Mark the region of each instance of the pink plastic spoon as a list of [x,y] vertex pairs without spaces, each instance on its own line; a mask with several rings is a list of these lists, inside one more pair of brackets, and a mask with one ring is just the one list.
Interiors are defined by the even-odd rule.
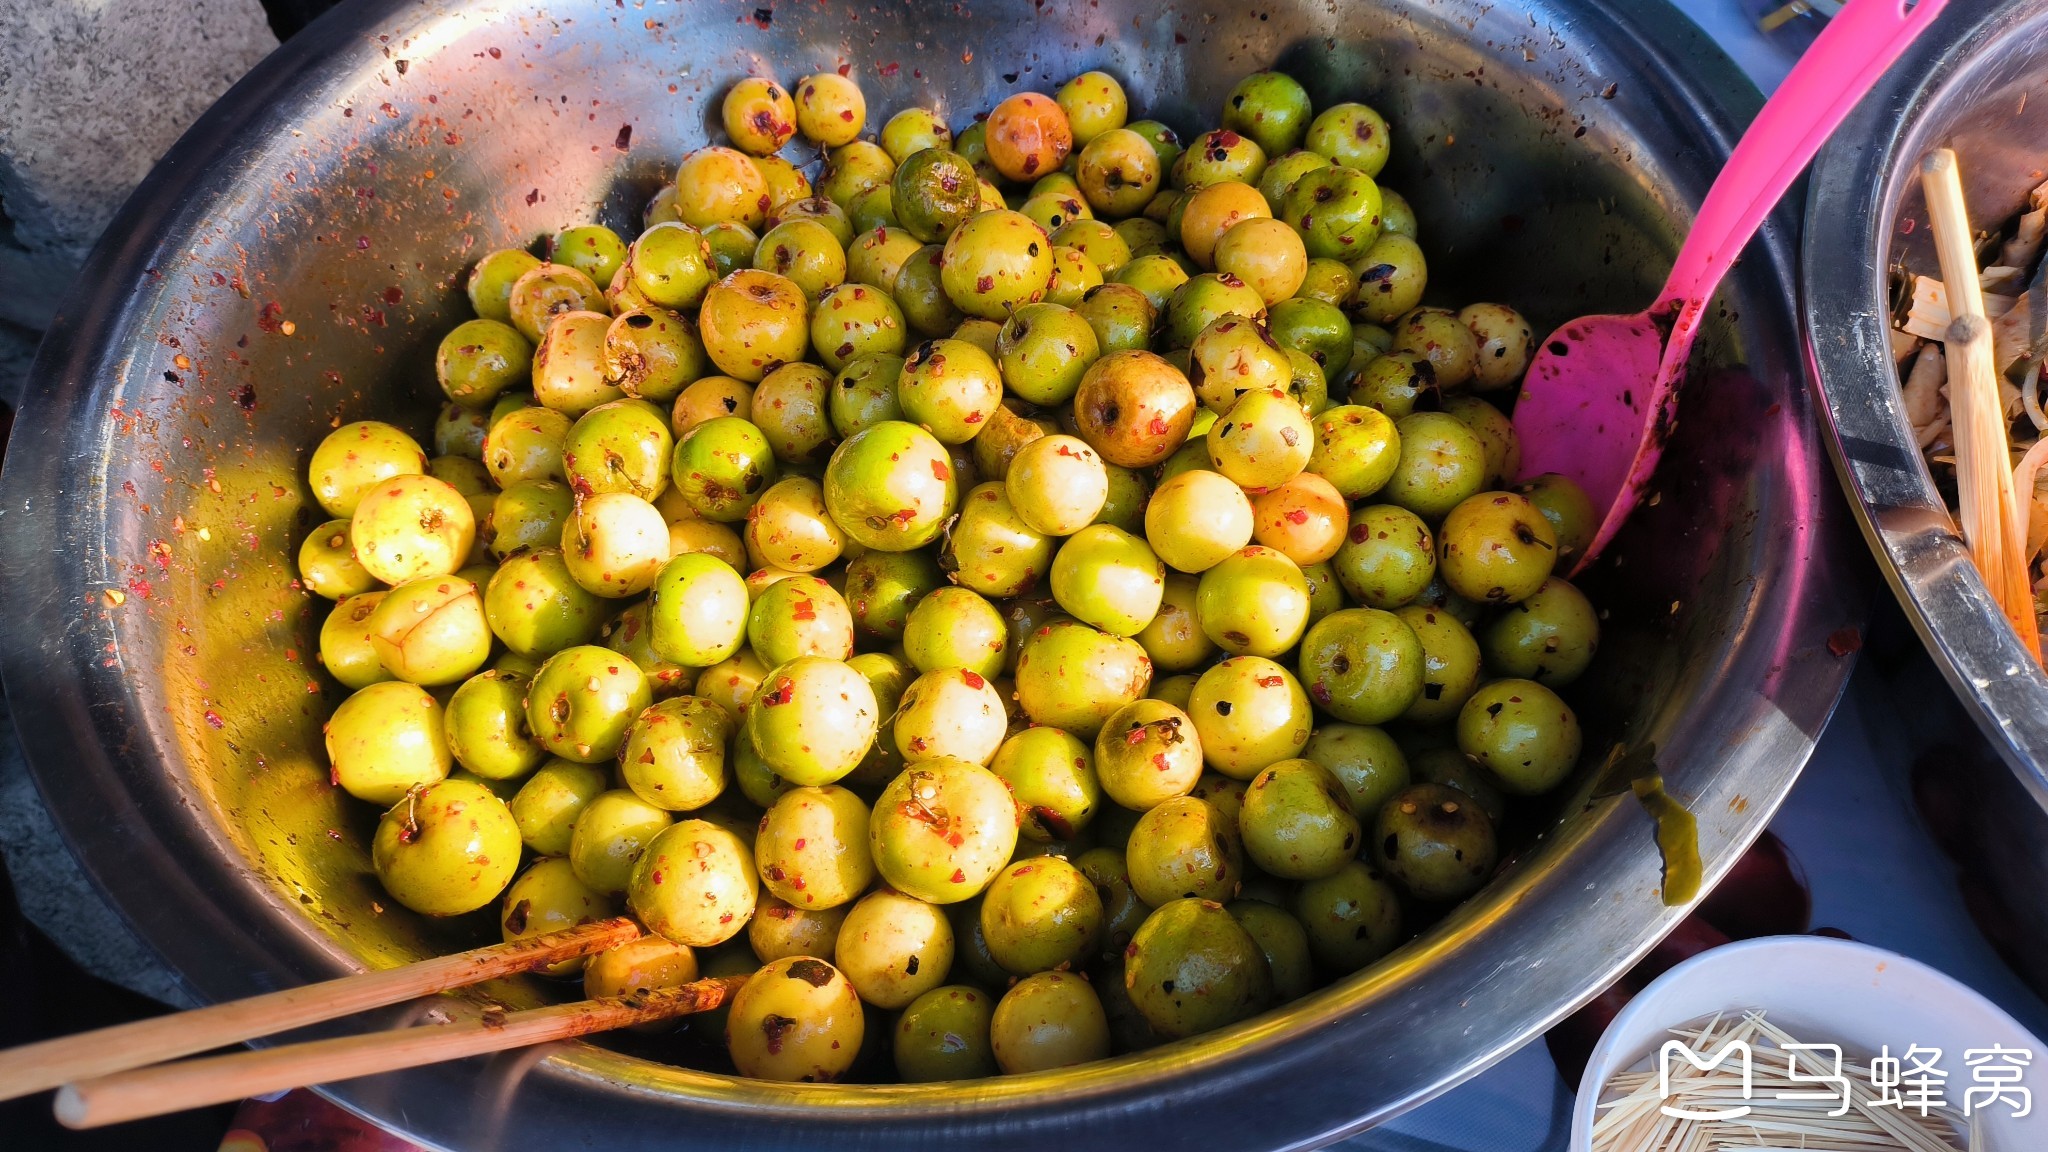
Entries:
[[1573,571],[1583,569],[1610,541],[1646,490],[1672,425],[1677,394],[1704,309],[1735,258],[1833,131],[1892,63],[1945,6],[1947,0],[1921,0],[1909,8],[1900,0],[1853,0],[1829,23],[1757,116],[1710,189],[1655,304],[1642,314],[1586,316],[1564,324],[1537,348],[1512,420],[1523,447],[1523,477],[1555,472],[1570,477],[1584,489],[1596,508],[1607,509],[1597,535]]

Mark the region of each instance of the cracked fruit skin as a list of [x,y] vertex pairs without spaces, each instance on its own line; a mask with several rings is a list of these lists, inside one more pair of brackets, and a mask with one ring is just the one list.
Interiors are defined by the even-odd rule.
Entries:
[[942,757],[909,767],[885,788],[876,802],[870,824],[870,849],[883,880],[899,891],[933,904],[952,904],[979,894],[1010,859],[1016,845],[1020,820],[1015,800],[1003,780],[979,764]]
[[951,459],[944,446],[929,433],[915,425],[899,421],[884,421],[850,437],[834,452],[824,474],[824,498],[829,514],[847,536],[863,547],[892,552],[908,552],[935,540],[959,503],[958,483]]

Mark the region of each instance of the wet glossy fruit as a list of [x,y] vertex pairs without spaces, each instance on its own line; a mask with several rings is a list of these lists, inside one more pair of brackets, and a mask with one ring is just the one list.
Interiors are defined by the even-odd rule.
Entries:
[[[509,944],[566,930],[607,917],[612,913],[610,897],[586,886],[575,877],[568,860],[560,858],[537,860],[505,889],[499,916],[503,939]],[[579,974],[585,962],[579,957],[541,969],[543,974],[560,977]]]
[[980,435],[1003,396],[1003,380],[994,358],[975,345],[964,340],[942,339],[920,343],[907,358],[897,382],[897,394],[905,419],[922,426],[943,444],[962,444]]
[[636,716],[651,703],[651,690],[643,673],[629,659],[607,649],[587,645],[564,649],[549,658],[536,674],[527,692],[527,724],[540,744],[552,754],[587,764],[614,758]]
[[963,587],[937,588],[914,605],[906,619],[902,635],[904,656],[920,671],[927,673],[950,668],[972,671],[990,679],[1002,673],[1009,647],[1007,626],[1000,612],[977,594]]
[[1252,939],[1264,957],[1272,980],[1275,1003],[1286,1003],[1306,995],[1316,987],[1316,975],[1305,929],[1291,912],[1282,907],[1256,899],[1242,899],[1226,905],[1226,909]]
[[[832,288],[821,297],[810,319],[810,343],[826,367],[838,372],[865,358],[894,357],[905,349],[909,334],[904,316],[886,290],[857,282]],[[843,434],[851,431],[835,418],[835,423]]]
[[648,402],[628,399],[604,404],[590,410],[577,420],[563,441],[563,462],[570,486],[578,495],[587,496],[611,492],[625,492],[650,501],[668,486],[672,443],[669,416]]
[[1345,541],[1348,530],[1348,512],[1344,496],[1327,480],[1311,472],[1304,472],[1259,495],[1253,503],[1254,537],[1260,544],[1271,547],[1303,567],[1333,558]]
[[1385,799],[1409,784],[1411,776],[1406,757],[1392,737],[1380,728],[1340,723],[1321,724],[1301,751],[1303,757],[1324,766],[1343,784],[1354,814],[1363,822],[1370,822]]
[[704,820],[685,820],[662,830],[649,841],[633,867],[626,896],[634,914],[650,931],[675,942],[699,948],[721,944],[743,930],[755,907],[759,887],[754,861],[746,844],[728,830]]
[[1568,574],[1591,543],[1600,525],[1600,514],[1583,491],[1569,478],[1549,472],[1519,485],[1514,489],[1529,500],[1551,524],[1558,545],[1558,569]]
[[1196,615],[1205,634],[1218,646],[1237,655],[1278,656],[1294,646],[1307,626],[1308,588],[1299,566],[1274,549],[1253,545],[1240,550],[1202,572],[1197,588]]
[[1476,436],[1457,418],[1441,412],[1419,412],[1397,421],[1396,428],[1400,438],[1400,455],[1394,473],[1380,494],[1383,499],[1413,511],[1426,520],[1440,520],[1461,502],[1479,492],[1485,480],[1485,449]]
[[560,315],[571,312],[604,313],[607,306],[600,287],[581,270],[565,265],[540,262],[514,280],[507,298],[508,321],[531,343],[540,344],[545,333]]
[[650,589],[670,556],[669,525],[648,501],[624,492],[609,492],[580,499],[562,528],[562,559],[575,582],[597,595],[615,599],[635,596]]
[[1074,132],[1063,109],[1052,99],[1036,92],[1014,94],[997,105],[983,124],[990,163],[1008,179],[1027,182],[1061,167],[1074,146]]
[[1207,447],[1214,469],[1247,490],[1270,489],[1288,481],[1304,469],[1314,450],[1315,438],[1308,419],[1300,404],[1281,390],[1261,389],[1245,393],[1207,433]]
[[628,790],[603,791],[583,802],[570,830],[567,854],[579,879],[598,891],[617,894],[627,892],[635,864],[654,837],[673,823],[669,812],[645,802]]
[[510,318],[508,303],[512,287],[519,277],[541,263],[540,259],[521,249],[502,249],[488,253],[472,267],[466,281],[466,292],[473,309],[479,317],[504,322]]
[[875,552],[869,552],[847,563],[845,595],[859,635],[892,641],[903,638],[909,612],[929,593],[943,584],[943,576],[935,562],[923,552]]
[[[593,998],[627,996],[644,989],[674,988],[698,980],[700,973],[697,957],[691,948],[654,936],[644,936],[592,956],[583,969],[583,988],[585,996]],[[673,1026],[663,1021],[651,1030],[661,1031]]]
[[1034,722],[1062,728],[1083,739],[1093,739],[1106,720],[1123,705],[1142,697],[1151,678],[1150,662],[1137,642],[1108,634],[1076,621],[1061,620],[1043,626],[1024,639],[1015,676],[1018,704]]
[[769,155],[779,150],[796,132],[794,105],[788,93],[772,80],[760,77],[749,77],[738,82],[726,92],[721,104],[721,119],[727,135],[738,149],[756,155]]
[[337,603],[322,624],[319,639],[319,657],[322,667],[346,688],[359,689],[374,683],[393,679],[391,673],[382,666],[369,640],[369,620],[385,593],[379,590],[348,597]]
[[684,156],[678,165],[676,175],[676,218],[701,231],[726,222],[754,229],[760,228],[773,204],[772,195],[760,167],[751,158],[734,149],[714,146],[699,149]]
[[1549,522],[1529,500],[1509,492],[1489,492],[1470,497],[1452,509],[1438,532],[1438,571],[1452,592],[1478,603],[1495,604],[1514,603],[1534,595],[1549,577],[1556,559],[1556,539]]
[[1338,164],[1306,173],[1290,187],[1283,198],[1279,216],[1301,233],[1308,256],[1351,262],[1360,259],[1380,235],[1382,202],[1378,186],[1368,172]]
[[1143,539],[1111,526],[1097,524],[1083,529],[1066,540],[1053,558],[1050,587],[1057,602],[1073,616],[1115,636],[1137,635],[1157,612],[1163,589],[1164,567]]
[[1581,591],[1555,575],[1543,583],[1536,592],[1509,607],[1480,631],[1479,638],[1488,668],[1500,674],[1533,680],[1553,690],[1577,681],[1596,653],[1600,628],[1597,613]]
[[868,852],[869,810],[857,795],[839,786],[799,787],[781,795],[762,818],[754,852],[763,884],[777,897],[798,909],[829,909],[850,903],[872,882],[875,872]]
[[[1426,261],[1419,246],[1407,236],[1382,235],[1351,263],[1358,279],[1355,294],[1358,316],[1377,325],[1391,323],[1415,307],[1422,297],[1427,277]],[[1428,363],[1428,357],[1417,355],[1416,361]],[[1434,385],[1433,366],[1428,381]]]
[[924,673],[904,691],[893,719],[893,739],[906,764],[914,764],[933,759],[960,760],[983,765],[993,758],[1007,733],[1007,720],[1001,696],[984,675],[962,668],[944,668]]
[[402,795],[379,821],[372,843],[371,863],[386,891],[403,906],[427,916],[455,916],[487,906],[505,889],[517,870],[520,856],[519,830],[505,804],[483,786],[463,781],[443,780]]
[[992,958],[1007,971],[1019,976],[1076,966],[1096,950],[1103,924],[1103,907],[1094,885],[1072,864],[1056,856],[1025,859],[1008,866],[991,881],[982,899],[979,915],[983,936]]
[[545,657],[575,645],[592,643],[598,638],[607,612],[604,600],[577,584],[558,549],[538,548],[510,556],[493,575],[483,594],[483,613],[492,633],[513,652],[530,657]]
[[837,659],[806,655],[773,669],[756,690],[746,718],[748,732],[761,758],[779,774],[796,783],[815,786],[835,782],[858,765],[876,736],[880,718],[873,690],[864,677]]
[[1199,469],[1183,472],[1160,484],[1146,508],[1146,536],[1163,561],[1174,568],[1187,573],[1202,573],[1243,548],[1251,539],[1254,519],[1251,505],[1240,487],[1219,473]]
[[1255,140],[1268,155],[1278,157],[1299,143],[1308,129],[1311,110],[1309,97],[1298,81],[1280,72],[1267,71],[1253,73],[1238,81],[1224,101],[1223,125]]
[[324,741],[333,780],[353,797],[379,806],[394,804],[412,788],[433,784],[445,778],[455,765],[446,738],[442,706],[422,688],[400,681],[367,684],[341,703],[324,727]]
[[1001,321],[1022,305],[1043,299],[1053,272],[1052,244],[1042,227],[1027,217],[1011,210],[984,211],[963,223],[946,239],[939,263],[939,279],[945,293],[955,307],[970,316]]
[[1010,789],[1023,816],[1021,831],[1026,838],[1039,842],[1066,841],[1089,824],[1100,804],[1102,792],[1087,745],[1058,728],[1033,726],[1007,738],[989,765]]
[[773,482],[780,470],[767,437],[748,420],[735,416],[718,416],[692,425],[678,440],[671,459],[671,474],[678,497],[699,515],[712,520],[728,522],[743,519],[763,491]]
[[1243,872],[1242,852],[1236,825],[1215,807],[1190,795],[1165,800],[1145,810],[1133,830],[1126,852],[1130,883],[1138,898],[1157,908],[1185,896],[1220,901],[1234,897]]
[[848,910],[844,906],[827,909],[807,909],[795,907],[768,893],[762,893],[747,928],[747,942],[756,957],[764,963],[791,957],[806,956],[830,962],[834,959],[837,934]]
[[1237,821],[1247,858],[1266,873],[1287,879],[1304,880],[1332,875],[1353,859],[1360,847],[1360,826],[1344,787],[1330,771],[1309,759],[1289,759],[1266,767],[1249,783]]
[[372,577],[392,586],[417,577],[453,574],[468,558],[474,544],[476,525],[473,509],[460,492],[444,481],[425,475],[394,475],[360,492],[348,530],[358,564]]
[[870,827],[870,846],[876,864],[884,880],[899,891],[935,904],[955,903],[979,893],[1010,858],[1017,840],[1018,808],[1004,781],[986,769],[967,761],[942,759],[923,762],[908,768],[885,788],[875,805]]
[[1184,898],[1158,908],[1135,935],[1126,955],[1124,983],[1132,1001],[1155,1031],[1168,1038],[1192,1036],[1243,1020],[1264,1009],[1272,997],[1272,978],[1259,947],[1219,902]]
[[971,1079],[995,1075],[998,1071],[990,1039],[991,1025],[996,1002],[986,991],[968,985],[956,984],[932,989],[911,1002],[896,1022],[892,1048],[895,1068],[905,1082],[918,1083]]
[[850,1070],[861,1049],[866,1027],[861,1001],[850,981],[829,963],[812,957],[791,957],[767,964],[754,974],[734,997],[726,1027],[726,1044],[741,1075],[775,1081],[832,1082]]
[[1308,739],[1312,725],[1309,699],[1294,676],[1274,661],[1256,656],[1229,658],[1205,671],[1197,682],[1186,710],[1194,725],[1206,764],[1234,779],[1248,780],[1269,764],[1298,755]]
[[623,783],[645,802],[668,811],[693,811],[708,805],[722,793],[729,776],[725,752],[734,728],[733,720],[715,703],[693,696],[678,696],[663,700],[642,711],[633,721],[620,755],[620,777]]
[[1337,976],[1357,971],[1389,952],[1404,937],[1399,895],[1393,884],[1366,862],[1352,861],[1331,876],[1304,882],[1296,893],[1291,908],[1306,933],[1311,954],[1324,971]]
[[1337,164],[1355,168],[1371,176],[1376,176],[1385,165],[1390,149],[1391,134],[1386,120],[1374,109],[1359,103],[1342,103],[1325,108],[1310,125],[1302,145],[1309,150],[1327,156]]
[[1306,469],[1329,481],[1349,501],[1363,500],[1379,492],[1394,473],[1400,455],[1399,439],[1394,422],[1381,412],[1365,406],[1345,405],[1327,409],[1314,419],[1315,446]]
[[1094,362],[1084,374],[1074,398],[1074,414],[1080,438],[1089,443],[1107,462],[1128,468],[1146,468],[1161,462],[1185,441],[1196,407],[1195,395],[1184,374],[1165,359],[1145,350],[1109,354]]
[[1393,330],[1393,350],[1423,356],[1433,365],[1439,387],[1446,391],[1462,387],[1472,379],[1478,355],[1477,342],[1471,330],[1453,313],[1444,309],[1423,307],[1414,309],[1402,317]]
[[1011,1074],[1048,1070],[1105,1058],[1111,1053],[1110,1030],[1099,997],[1086,979],[1073,972],[1042,972],[1019,981],[1000,999],[989,1026],[994,1059],[1003,1072]]
[[802,360],[809,346],[807,299],[803,290],[796,282],[772,272],[741,268],[713,285],[706,293],[698,319],[700,334],[708,355],[721,372],[743,381],[758,382],[778,365]]
[[847,268],[844,246],[830,227],[813,218],[794,217],[772,227],[760,240],[753,261],[755,269],[786,278],[800,290],[805,301],[814,304],[823,293],[845,281]]
[[1357,724],[1381,724],[1402,716],[1416,701],[1424,689],[1425,659],[1420,643],[1406,623],[1389,612],[1362,608],[1334,612],[1311,627],[1301,643],[1300,674],[1312,701],[1338,719]]
[[1478,685],[1481,661],[1478,646],[1469,631],[1450,613],[1413,604],[1395,612],[1414,631],[1423,648],[1425,663],[1423,691],[1403,718],[1418,724],[1439,723],[1453,719]]
[[892,201],[898,219],[908,232],[925,243],[941,243],[980,209],[980,187],[971,162],[957,153],[943,148],[929,148],[907,157],[891,178]]
[[534,345],[508,324],[495,320],[475,319],[456,326],[443,338],[436,354],[436,374],[444,393],[453,401],[472,408],[489,406],[500,394],[525,387],[530,379]]
[[1581,749],[1581,733],[1574,712],[1550,689],[1532,680],[1502,679],[1481,686],[1463,705],[1456,723],[1459,749],[1492,774],[1506,790],[1518,795],[1537,795],[1559,784],[1576,767]]
[[1492,824],[1480,808],[1461,792],[1440,784],[1416,784],[1392,797],[1379,812],[1372,843],[1375,863],[1416,900],[1439,902],[1462,899],[1477,890],[1491,873],[1498,854]]
[[832,72],[822,72],[807,77],[794,86],[797,126],[806,137],[826,147],[837,147],[857,138],[865,126],[866,106],[864,96],[856,82]]
[[823,494],[829,512],[845,533],[863,546],[888,551],[908,551],[933,541],[955,508],[958,493],[950,460],[943,446],[930,433],[907,422],[885,421],[849,438],[834,452],[826,471]]
[[1217,414],[1227,413],[1246,393],[1262,390],[1285,390],[1292,372],[1287,358],[1261,322],[1242,315],[1226,314],[1202,330],[1189,350],[1189,380],[1206,409]]
[[1490,391],[1508,388],[1520,381],[1533,355],[1534,334],[1527,320],[1518,312],[1505,304],[1477,303],[1462,308],[1456,316],[1473,333],[1477,346],[1477,357],[1474,364],[1472,385],[1475,389]]

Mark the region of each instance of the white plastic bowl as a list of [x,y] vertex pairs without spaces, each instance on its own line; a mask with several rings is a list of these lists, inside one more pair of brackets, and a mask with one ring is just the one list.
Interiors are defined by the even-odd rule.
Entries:
[[1639,992],[1615,1018],[1589,1057],[1574,1107],[1570,1147],[1573,1152],[1588,1152],[1602,1087],[1614,1074],[1650,1063],[1673,1028],[1717,1013],[1761,1008],[1768,1020],[1804,1042],[1840,1044],[1853,1061],[1864,1062],[1887,1045],[1895,1058],[1915,1044],[1943,1050],[1937,1066],[1947,1071],[1947,1102],[1960,1108],[1972,1079],[1963,1051],[1997,1045],[2033,1053],[2021,1084],[2034,1093],[2034,1112],[2015,1120],[2003,1103],[1981,1111],[1984,1136],[1993,1152],[2020,1152],[2048,1148],[2048,1049],[2016,1020],[1977,992],[1929,966],[1884,949],[1827,937],[1782,935],[1717,947],[1677,965]]

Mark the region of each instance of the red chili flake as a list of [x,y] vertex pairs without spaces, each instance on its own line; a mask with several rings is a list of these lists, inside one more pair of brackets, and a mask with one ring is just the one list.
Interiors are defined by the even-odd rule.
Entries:
[[945,462],[935,459],[931,463],[931,469],[935,478],[943,482],[951,478],[950,470]]
[[1308,514],[1306,510],[1297,508],[1286,513],[1286,518],[1289,522],[1297,525],[1304,524],[1308,521]]
[[951,878],[951,882],[958,884],[967,882],[964,874],[964,870],[956,868]]
[[962,675],[964,681],[972,688],[979,690],[986,686],[986,680],[979,674],[970,670],[963,670]]
[[1859,629],[1853,626],[1849,626],[1836,631],[1829,636],[1827,646],[1831,654],[1837,657],[1844,657],[1860,650],[1863,644]]
[[800,851],[804,850],[806,843],[806,838],[799,838],[795,841],[793,846],[795,850]]
[[1166,435],[1169,431],[1169,426],[1163,416],[1155,414],[1148,426],[1148,430],[1153,435]]
[[1367,541],[1370,535],[1369,527],[1363,522],[1352,526],[1349,533],[1350,540],[1354,543],[1363,543]]
[[615,138],[614,145],[615,150],[624,153],[630,150],[632,131],[632,125],[628,124],[621,126]]
[[785,676],[776,686],[774,690],[762,697],[762,704],[770,707],[789,704],[793,698],[793,682],[791,678]]
[[283,330],[283,309],[281,304],[275,301],[264,303],[259,313],[257,324],[262,331],[275,334]]
[[149,599],[153,593],[153,586],[151,582],[139,576],[128,579],[127,586],[130,593],[143,599]]
[[1319,680],[1309,688],[1309,693],[1318,703],[1327,707],[1332,701],[1332,694],[1325,684]]
[[983,421],[985,418],[984,414],[977,412],[971,412],[964,417],[964,422],[968,424],[977,424]]
[[1281,686],[1284,682],[1284,678],[1279,676],[1269,676],[1260,678],[1255,682],[1262,687],[1276,687]]
[[797,621],[811,621],[817,619],[814,602],[809,600],[796,602],[792,609],[792,618]]
[[993,277],[984,275],[978,278],[976,284],[976,290],[979,292],[987,292],[992,291],[994,284]]
[[899,74],[900,70],[899,64],[895,62],[890,62],[879,67],[878,71],[881,76],[886,77],[893,77]]
[[223,729],[225,722],[218,712],[211,708],[204,710],[203,716],[209,726],[217,730]]

